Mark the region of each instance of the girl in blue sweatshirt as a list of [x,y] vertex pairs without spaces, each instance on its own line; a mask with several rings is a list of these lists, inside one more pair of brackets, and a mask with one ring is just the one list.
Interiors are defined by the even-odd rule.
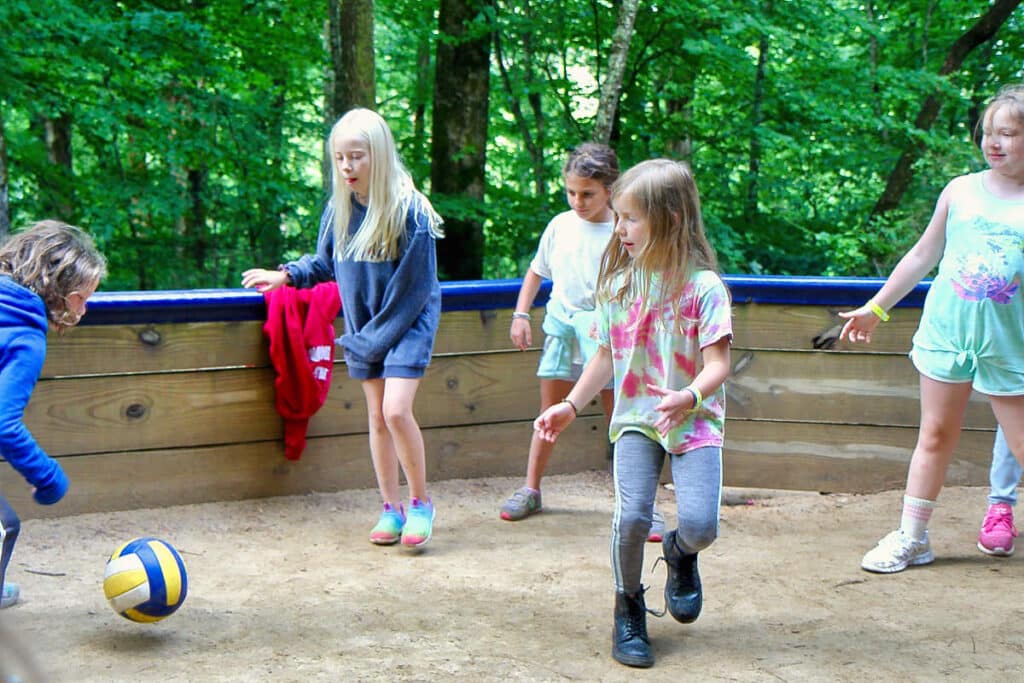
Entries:
[[[253,269],[243,272],[242,286],[265,292],[287,284],[302,288],[334,279],[340,288],[345,332],[340,339],[350,377],[361,381],[368,411],[370,451],[384,506],[378,522],[369,535],[371,542],[381,545],[423,546],[431,537],[435,509],[427,492],[424,441],[412,410],[416,391],[429,363],[440,318],[440,288],[437,276],[435,240],[442,236],[441,219],[425,196],[416,190],[411,177],[401,163],[391,131],[381,116],[367,109],[353,109],[334,125],[328,140],[328,152],[332,160],[333,195],[321,217],[316,252],[273,270]],[[409,484],[409,509],[402,504],[399,486],[399,466]]]
[[[75,325],[85,313],[86,303],[106,273],[105,261],[95,248],[89,236],[76,227],[48,219],[14,235],[0,246],[0,408],[0,454],[34,489],[34,498],[39,504],[49,505],[58,502],[67,491],[68,481],[60,465],[41,449],[23,422],[23,415],[45,360],[48,327],[52,325],[58,332]],[[5,498],[0,494],[0,609],[18,602],[19,586],[4,579],[20,527],[20,520]]]

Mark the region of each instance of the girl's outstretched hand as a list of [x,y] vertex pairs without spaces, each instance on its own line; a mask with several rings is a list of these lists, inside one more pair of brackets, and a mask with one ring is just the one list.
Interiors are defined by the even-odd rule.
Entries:
[[879,323],[880,319],[868,304],[851,311],[837,313],[840,317],[847,320],[840,333],[840,339],[855,343],[860,342],[871,343],[872,333]]
[[655,408],[661,415],[654,425],[658,432],[663,436],[686,420],[693,407],[693,397],[687,391],[675,391],[651,384],[647,384],[646,387],[648,392],[656,396],[661,396],[661,400]]
[[538,435],[543,441],[554,442],[559,434],[572,422],[576,415],[571,405],[566,402],[560,402],[551,406],[535,419],[534,428]]
[[278,288],[285,284],[287,280],[287,273],[275,270],[255,269],[250,269],[243,272],[241,284],[246,288],[254,288],[260,292],[267,292]]

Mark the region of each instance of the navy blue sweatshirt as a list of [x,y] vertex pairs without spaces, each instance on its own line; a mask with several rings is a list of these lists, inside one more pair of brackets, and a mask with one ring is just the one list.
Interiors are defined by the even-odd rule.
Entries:
[[[285,265],[294,286],[302,288],[333,279],[339,284],[345,332],[339,340],[350,375],[357,379],[380,376],[379,370],[383,365],[383,377],[421,378],[430,361],[435,336],[440,320],[440,286],[437,278],[436,245],[426,217],[417,211],[418,200],[414,197],[406,218],[406,232],[396,260],[381,262],[356,261],[335,253],[333,231],[334,209],[330,202],[321,216],[316,252]],[[352,198],[352,213],[348,229],[350,237],[357,231],[365,216],[366,208]]]
[[9,276],[0,276],[0,454],[36,489],[35,498],[41,504],[57,503],[67,490],[68,483],[61,466],[41,449],[23,422],[23,415],[41,371],[46,355],[48,321],[43,300],[35,293],[15,282]]

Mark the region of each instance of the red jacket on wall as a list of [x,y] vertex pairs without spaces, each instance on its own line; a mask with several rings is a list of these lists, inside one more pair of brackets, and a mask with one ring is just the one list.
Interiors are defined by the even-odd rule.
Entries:
[[306,445],[306,432],[309,419],[324,403],[329,390],[335,352],[334,323],[341,305],[337,283],[325,282],[311,288],[299,289],[288,286],[264,293],[267,309],[267,319],[263,329],[269,343],[270,360],[275,370],[275,408],[284,421],[284,454],[287,459],[298,460]]

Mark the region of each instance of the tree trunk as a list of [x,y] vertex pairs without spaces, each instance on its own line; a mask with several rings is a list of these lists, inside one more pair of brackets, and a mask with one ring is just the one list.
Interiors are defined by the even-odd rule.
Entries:
[[750,133],[748,161],[748,172],[746,194],[744,205],[744,222],[749,227],[755,225],[759,214],[758,194],[759,174],[761,154],[761,143],[758,130],[761,120],[767,53],[769,46],[768,34],[762,33],[759,40],[759,48],[754,84],[753,100],[751,110]]
[[70,114],[63,113],[55,118],[40,116],[33,119],[33,125],[45,146],[48,164],[43,171],[40,184],[43,191],[42,203],[47,214],[67,221],[71,221],[73,210],[72,160],[71,133],[72,122]]
[[[1020,4],[1022,0],[995,0],[986,13],[949,47],[938,75],[946,75],[958,69],[972,50],[992,39],[1000,27]],[[887,180],[886,187],[871,213],[871,219],[894,209],[898,206],[913,176],[912,166],[921,154],[921,147],[915,144],[910,146],[902,153]],[[914,122],[915,129],[925,131],[930,129],[937,117],[941,108],[941,102],[937,93],[933,93],[926,98]]]
[[430,77],[431,55],[431,43],[430,36],[423,31],[419,36],[417,47],[417,68],[416,85],[413,104],[413,152],[417,159],[427,159],[429,154],[426,126],[427,108],[431,93],[430,89],[431,83]]
[[471,213],[468,205],[480,203],[484,198],[486,150],[488,126],[491,29],[486,23],[485,9],[490,6],[489,0],[441,0],[440,7],[432,123],[431,182],[432,192],[439,199],[444,197],[468,199],[467,210],[456,216],[446,216],[446,238],[440,243],[439,268],[444,279],[481,279],[483,271],[483,223]]
[[[879,45],[876,33],[872,32],[869,39],[869,57],[873,100],[872,101],[872,110],[876,118],[881,118],[882,112],[882,102],[880,96],[880,87],[878,77],[879,60],[878,55]],[[879,23],[876,19],[876,15],[873,0],[868,0],[865,4],[865,12],[869,22],[873,27],[878,28]],[[881,135],[883,142],[888,142],[889,136],[888,130],[882,130]]]
[[594,142],[608,144],[612,135],[622,88],[623,77],[628,59],[630,42],[634,31],[634,24],[638,10],[639,0],[622,0],[617,25],[614,33],[607,74],[601,88],[601,94],[592,138]]
[[10,233],[9,190],[9,177],[7,157],[6,139],[4,125],[4,113],[2,101],[0,104],[0,240],[5,239]]
[[[329,0],[328,40],[331,69],[325,87],[326,91],[325,126],[327,131],[345,112],[357,107],[376,109],[375,71],[375,59],[373,33],[374,27],[374,0]],[[325,155],[323,166],[325,192],[330,193],[330,179],[331,161]]]
[[207,229],[207,214],[205,198],[209,172],[205,164],[201,164],[201,168],[188,170],[187,174],[188,194],[188,209],[186,213],[185,220],[191,259],[194,267],[200,272],[210,272],[211,267],[207,262],[208,251],[210,244],[209,235]]
[[[530,124],[525,115],[516,88],[513,84],[504,56],[500,32],[495,31],[494,37],[495,60],[497,64],[510,109],[531,160],[535,196],[543,198],[546,194],[546,169],[544,163],[543,137],[544,133],[544,122],[540,96],[531,89],[527,102],[537,126],[537,134],[536,139],[531,130]],[[530,82],[533,78],[532,51],[527,43],[524,50],[524,64],[517,70]],[[530,36],[524,36],[524,41],[530,41]]]

